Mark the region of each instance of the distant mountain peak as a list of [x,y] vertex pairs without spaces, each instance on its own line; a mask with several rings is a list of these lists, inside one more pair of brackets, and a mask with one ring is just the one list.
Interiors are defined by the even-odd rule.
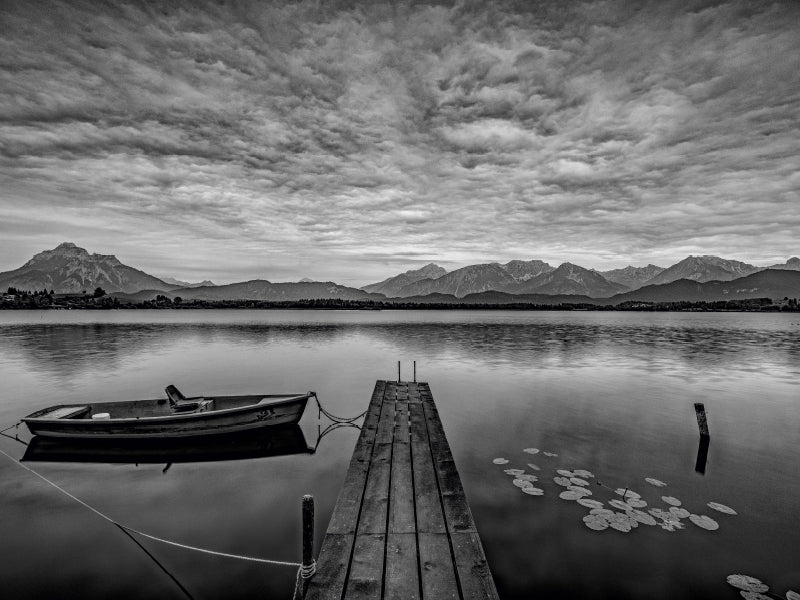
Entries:
[[54,248],[36,254],[20,268],[0,274],[0,289],[7,287],[14,287],[25,290],[53,289],[57,292],[78,292],[101,287],[108,292],[133,292],[146,289],[168,290],[172,287],[160,279],[123,264],[114,255],[93,254],[71,242],[63,242]]
[[379,293],[389,297],[397,296],[400,290],[406,286],[424,280],[435,280],[448,273],[445,269],[434,263],[430,263],[420,268],[409,270],[402,273],[379,282],[367,285],[360,288],[360,289],[369,293]]

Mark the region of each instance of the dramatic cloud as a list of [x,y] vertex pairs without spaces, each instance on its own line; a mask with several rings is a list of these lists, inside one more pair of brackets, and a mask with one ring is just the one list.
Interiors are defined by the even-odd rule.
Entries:
[[691,253],[711,253],[768,265],[797,253],[800,227],[800,77],[798,73],[800,5],[795,2],[459,2],[455,3],[81,2],[3,2],[0,21],[0,271],[16,267],[35,252],[68,240],[157,274],[228,281],[259,277],[281,280],[306,276],[359,285],[432,260],[451,268],[478,261],[538,258],[604,268],[651,262],[667,265]]

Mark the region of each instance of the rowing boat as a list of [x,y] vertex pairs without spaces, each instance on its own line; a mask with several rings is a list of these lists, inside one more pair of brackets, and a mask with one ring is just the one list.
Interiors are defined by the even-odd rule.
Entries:
[[185,397],[171,384],[166,389],[167,398],[147,400],[120,401],[55,405],[36,411],[22,419],[32,434],[47,437],[90,438],[133,438],[137,439],[199,436],[228,433],[281,425],[294,424],[299,421],[313,392],[302,394]]

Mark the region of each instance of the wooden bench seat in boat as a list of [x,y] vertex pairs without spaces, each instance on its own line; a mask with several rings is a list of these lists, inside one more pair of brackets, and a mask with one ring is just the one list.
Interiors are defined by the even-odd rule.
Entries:
[[89,410],[89,406],[67,406],[65,407],[57,407],[44,414],[40,415],[40,418],[55,419],[67,419],[79,416],[88,412]]

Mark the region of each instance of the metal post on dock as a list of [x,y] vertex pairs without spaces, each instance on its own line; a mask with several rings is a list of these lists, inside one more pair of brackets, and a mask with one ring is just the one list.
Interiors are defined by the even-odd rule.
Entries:
[[701,437],[710,437],[708,426],[706,414],[705,409],[703,403],[694,403],[699,430]]
[[312,495],[304,495],[302,499],[302,564],[301,568],[302,582],[302,596],[304,598],[311,578],[315,570],[315,564],[313,556],[314,532],[314,500]]

